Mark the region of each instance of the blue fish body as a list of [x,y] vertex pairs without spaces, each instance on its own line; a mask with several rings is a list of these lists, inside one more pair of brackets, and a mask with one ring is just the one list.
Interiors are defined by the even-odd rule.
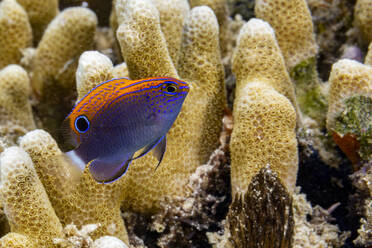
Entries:
[[[73,143],[77,145],[76,149],[68,154],[77,158],[84,164],[89,164],[89,170],[95,180],[102,183],[113,182],[125,174],[131,161],[144,155],[152,149],[160,164],[166,148],[166,134],[176,119],[189,90],[188,83],[172,78],[153,78],[138,80],[132,80],[121,78],[105,82],[96,87],[78,102],[65,121],[68,125]],[[134,159],[134,152],[143,149],[140,155]]]

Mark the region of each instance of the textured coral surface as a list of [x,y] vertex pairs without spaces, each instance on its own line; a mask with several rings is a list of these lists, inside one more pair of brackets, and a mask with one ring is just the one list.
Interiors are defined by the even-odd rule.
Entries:
[[0,69],[7,65],[14,63],[19,63],[22,56],[22,50],[26,48],[31,45],[32,39],[32,33],[30,24],[28,19],[27,14],[23,8],[14,0],[5,0],[0,3]]
[[[218,26],[217,21],[211,9],[204,7],[194,8],[187,19],[184,27],[177,71],[167,50],[167,45],[159,23],[158,10],[148,1],[128,1],[126,7],[127,15],[118,29],[117,35],[129,70],[129,77],[134,78],[144,78],[150,76],[169,76],[180,77],[191,84],[191,90],[186,100],[179,116],[167,136],[167,152],[163,159],[162,165],[155,171],[156,159],[150,156],[146,156],[133,162],[124,180],[124,207],[141,212],[151,212],[160,207],[160,201],[166,197],[185,196],[188,189],[184,185],[197,166],[207,161],[211,152],[217,147],[219,133],[222,127],[221,121],[225,100],[223,81],[223,70],[218,48]],[[119,5],[126,1],[118,1]]]
[[[299,247],[371,247],[372,233],[371,167],[372,161],[372,73],[371,0],[116,0],[110,1],[88,0],[1,0],[0,5],[0,153],[0,247],[58,248],[195,247]],[[151,153],[133,161],[128,171],[121,179],[109,184],[98,184],[90,175],[87,164],[85,169],[77,168],[64,152],[71,148],[64,138],[68,131],[60,125],[75,103],[103,81],[121,77],[135,79],[164,76],[180,78],[190,84],[190,91],[177,119],[167,135],[167,149],[160,167],[154,170],[158,162]]]

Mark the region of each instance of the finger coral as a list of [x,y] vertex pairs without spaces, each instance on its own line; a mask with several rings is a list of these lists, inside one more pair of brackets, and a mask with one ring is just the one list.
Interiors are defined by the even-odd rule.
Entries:
[[368,52],[365,58],[364,64],[365,63],[367,65],[368,65],[372,66],[372,42],[371,42],[368,48]]
[[0,89],[1,87],[0,96],[0,133],[1,135],[0,140],[7,146],[15,144],[18,137],[23,135],[28,131],[35,129],[35,125],[31,109],[30,103],[28,99],[30,94],[30,81],[26,71],[21,67],[17,65],[9,65],[0,71]]
[[159,12],[160,21],[160,25],[167,44],[169,55],[175,66],[177,66],[178,60],[179,51],[181,43],[183,23],[189,11],[189,3],[185,0],[151,0]]
[[[256,19],[251,19],[241,30],[236,51],[233,58],[233,69],[237,79],[237,86],[234,107],[234,127],[231,139],[232,175],[233,194],[246,190],[252,177],[262,168],[269,164],[272,170],[276,171],[288,190],[293,191],[296,179],[298,158],[297,157],[297,144],[294,130],[296,119],[293,106],[281,93],[288,96],[294,100],[293,89],[287,73],[283,67],[281,54],[275,43],[273,31],[266,22]],[[248,146],[243,144],[253,144]]]
[[14,248],[37,248],[37,246],[35,242],[31,239],[27,237],[24,235],[12,232],[11,232],[0,238],[0,247],[3,248],[11,247]]
[[[314,247],[369,246],[371,234],[371,125],[372,119],[371,70],[370,0],[337,1],[319,0],[113,0],[111,4],[106,1],[0,0],[0,184],[0,247],[58,248],[129,247]],[[112,78],[127,77],[134,79],[163,76],[179,78],[190,84],[190,91],[177,119],[167,135],[167,148],[161,165],[155,170],[158,160],[150,153],[133,161],[126,174],[120,180],[106,184],[98,184],[89,173],[89,162],[83,169],[75,167],[72,160],[62,152],[70,148],[60,134],[61,123],[76,102],[99,84]],[[112,7],[111,28],[107,26],[107,7]],[[229,14],[228,5],[236,10],[233,15]],[[229,105],[226,106],[225,78]],[[350,161],[337,150],[337,144]],[[361,61],[365,54],[365,65],[352,60]],[[72,5],[84,7],[64,8]],[[369,42],[369,52],[364,54]]]
[[296,107],[296,102],[294,90],[291,80],[285,66],[285,63],[282,54],[275,37],[274,31],[267,22],[265,22],[259,19],[251,19],[248,23],[241,28],[238,38],[237,47],[233,56],[233,70],[236,76],[238,82],[247,81],[258,81],[263,82],[273,87],[277,91],[285,96],[290,100],[294,107]]
[[343,59],[333,65],[330,77],[329,106],[327,117],[327,128],[333,135],[335,141],[346,154],[351,161],[355,164],[361,160],[359,159],[368,160],[372,159],[372,142],[371,144],[372,130],[372,67],[362,64],[352,60]]
[[225,102],[225,96],[223,82],[223,69],[220,58],[218,42],[218,24],[216,18],[210,8],[206,7],[194,8],[187,18],[184,27],[177,71],[168,52],[165,38],[161,30],[158,11],[149,1],[118,1],[117,4],[122,4],[125,11],[122,22],[118,29],[117,36],[132,79],[143,78],[150,76],[168,76],[179,77],[191,84],[191,91],[186,99],[180,114],[167,136],[167,151],[159,168],[154,172],[155,159],[148,155],[135,161],[128,171],[124,180],[124,207],[139,212],[151,213],[159,209],[161,201],[168,197],[172,198],[187,195],[187,190],[184,186],[187,182],[189,175],[195,170],[197,166],[207,161],[210,154],[218,145],[218,138],[222,125],[221,121]]
[[22,56],[22,50],[32,45],[32,33],[31,28],[27,14],[20,4],[18,4],[16,0],[5,0],[0,3],[0,69],[6,66],[6,65],[19,63]]
[[[95,15],[91,10],[80,7],[76,7],[67,9],[60,13],[50,24],[46,30],[36,50],[33,63],[31,77],[31,82],[33,90],[38,94],[41,103],[37,105],[37,114],[41,120],[45,129],[48,130],[56,137],[56,130],[59,128],[60,124],[70,110],[72,100],[75,94],[75,73],[78,61],[78,58],[83,51],[91,49],[93,44],[93,40],[97,23],[97,19]],[[60,95],[66,96],[62,99]]]
[[[117,31],[117,38],[120,44],[123,57],[124,57],[129,70],[129,75],[131,79],[147,78],[155,75],[159,77],[162,76],[177,77],[177,73],[167,49],[167,45],[165,37],[161,30],[159,15],[159,13],[155,6],[148,0],[134,1],[118,0],[116,7],[117,11],[123,9],[124,11],[117,14],[119,23],[121,23]],[[137,54],[146,54],[146,60]]]
[[110,59],[104,55],[96,51],[87,51],[82,54],[79,59],[78,67],[76,73],[76,86],[78,94],[78,99],[80,99],[84,96],[99,83],[106,81],[112,78],[113,65]]
[[291,77],[295,82],[297,100],[302,112],[308,116],[318,121],[319,126],[324,126],[325,116],[327,105],[325,96],[319,83],[318,75],[316,69],[316,59],[317,49],[311,15],[305,0],[295,0],[291,1],[281,0],[275,0],[271,1],[265,0],[256,1],[255,10],[256,17],[260,18],[268,22],[275,31],[276,38],[285,60],[287,68],[290,73]]
[[268,164],[273,171],[277,172],[278,176],[289,191],[293,191],[296,179],[298,158],[297,155],[297,145],[295,131],[296,117],[293,107],[287,99],[271,88],[259,82],[245,82],[246,87],[241,85],[236,95],[237,97],[234,104],[234,128],[231,139],[231,148],[232,170],[231,174],[232,182],[232,192],[234,196],[237,193],[244,192],[247,188],[253,176],[262,168]]
[[18,3],[23,6],[27,13],[29,18],[30,23],[32,27],[33,36],[34,44],[37,44],[50,21],[58,14],[58,0],[41,0],[43,1],[37,0],[17,0]]
[[[55,213],[42,184],[36,172],[32,162],[28,154],[18,147],[10,147],[3,152],[0,159],[1,165],[1,197],[4,205],[4,209],[8,218],[12,232],[27,236],[23,238],[16,234],[7,237],[0,242],[6,247],[14,242],[25,247],[53,247],[53,238],[63,237],[62,226]],[[21,244],[24,242],[31,242],[31,244]]]
[[354,13],[356,25],[359,29],[361,31],[362,37],[364,41],[367,45],[372,41],[372,30],[371,26],[372,20],[372,1],[370,0],[357,0]]
[[202,6],[204,5],[210,7],[214,12],[218,21],[219,25],[219,34],[220,40],[221,56],[223,57],[226,55],[228,47],[228,43],[231,38],[230,36],[232,35],[229,24],[230,24],[229,19],[229,12],[228,5],[226,0],[189,0],[191,7]]
[[56,213],[63,225],[74,223],[79,228],[87,224],[97,224],[100,226],[90,235],[96,238],[105,235],[113,235],[128,243],[128,238],[124,224],[120,214],[120,206],[122,199],[120,196],[122,189],[119,181],[111,184],[99,184],[92,178],[87,168],[80,177],[76,178],[70,164],[63,159],[62,154],[53,138],[47,132],[40,130],[36,130],[25,135],[20,141],[20,145],[25,151],[29,153],[40,179],[43,184]]
[[256,0],[255,11],[256,17],[265,20],[272,26],[275,31],[277,39],[287,65],[290,70],[302,62],[314,58],[317,52],[317,45],[316,45],[311,15],[305,0],[294,0],[290,1],[282,0]]
[[[252,19],[240,30],[237,47],[233,57],[233,70],[236,75],[237,81],[233,113],[234,121],[234,126],[230,141],[232,202],[227,219],[227,229],[231,234],[231,241],[233,247],[250,247],[256,244],[275,244],[279,247],[290,247],[293,230],[292,201],[291,196],[295,187],[298,164],[297,145],[295,128],[296,124],[296,115],[294,107],[294,91],[285,68],[283,59],[275,40],[274,32],[267,23],[257,19]],[[282,93],[292,98],[292,103]],[[260,225],[261,232],[252,231],[257,229]],[[270,226],[265,225],[265,222],[271,222]],[[276,209],[275,214],[269,209]],[[257,205],[260,211],[256,213]]]

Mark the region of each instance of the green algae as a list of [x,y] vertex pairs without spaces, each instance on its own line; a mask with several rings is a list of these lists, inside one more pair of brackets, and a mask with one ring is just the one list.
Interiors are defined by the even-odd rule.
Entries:
[[355,135],[360,144],[359,154],[363,160],[367,160],[372,159],[372,98],[365,96],[355,96],[348,98],[345,102],[346,108],[340,114],[336,119],[334,131],[341,135],[344,135],[349,133]]
[[316,68],[316,58],[312,56],[312,58],[305,60],[298,64],[291,70],[290,74],[291,78],[295,81],[296,95],[300,108],[302,112],[313,119],[317,121],[321,128],[325,126],[326,113],[328,108],[328,105],[325,94],[323,92],[321,87],[320,82]]

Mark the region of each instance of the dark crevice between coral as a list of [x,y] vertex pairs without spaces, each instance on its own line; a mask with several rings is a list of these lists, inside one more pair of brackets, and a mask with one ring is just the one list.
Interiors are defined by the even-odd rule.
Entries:
[[316,37],[316,41],[319,46],[319,51],[317,59],[317,66],[320,77],[324,81],[328,80],[332,65],[334,63],[342,56],[343,49],[346,48],[344,44],[349,43],[351,46],[354,42],[353,38],[348,36],[348,31],[352,28],[354,8],[356,0],[342,0],[338,1],[326,1],[322,4],[316,0],[308,4],[311,11]]
[[62,10],[69,7],[84,6],[86,6],[95,12],[98,18],[98,22],[99,26],[108,26],[110,13],[111,11],[112,1],[92,0],[60,0],[59,3],[59,9]]
[[[44,80],[47,82],[44,86],[43,92],[47,92],[49,94],[44,94],[40,99],[38,103],[33,106],[33,110],[34,114],[38,120],[42,123],[42,128],[51,134],[57,142],[62,150],[65,151],[71,150],[73,148],[69,142],[65,134],[69,130],[64,130],[62,125],[63,121],[70,112],[74,105],[77,95],[76,90],[75,81],[71,79],[65,81],[72,83],[65,86],[60,84],[58,80],[54,78],[50,78],[49,80]],[[75,61],[76,64],[75,69],[77,65]]]
[[[301,187],[301,191],[307,195],[307,199],[311,202],[312,206],[318,205],[325,209],[329,209],[335,204],[339,203],[339,206],[334,209],[331,214],[335,219],[334,225],[336,223],[341,231],[351,231],[351,235],[346,241],[344,248],[348,247],[356,247],[352,242],[358,235],[357,231],[360,226],[359,220],[361,215],[355,200],[356,189],[352,185],[350,177],[353,172],[352,165],[341,151],[338,150],[339,156],[342,157],[342,161],[339,165],[339,168],[332,168],[323,162],[318,153],[318,151],[310,147],[299,146],[299,151],[300,161],[297,181],[297,185]],[[309,148],[313,150],[310,156],[304,151]]]
[[230,15],[233,19],[236,14],[240,14],[244,20],[248,21],[250,19],[254,17],[254,11],[255,1],[253,0],[230,0],[229,2],[228,0],[229,6]]
[[[125,214],[124,218],[130,238],[130,243],[135,247],[139,247],[143,244],[150,248],[167,247],[207,248],[211,246],[206,235],[207,232],[214,232],[223,231],[223,226],[219,223],[225,219],[231,202],[230,170],[229,166],[230,162],[230,158],[227,147],[227,142],[230,134],[226,134],[224,138],[223,145],[213,153],[208,163],[199,167],[196,172],[198,176],[196,182],[190,181],[189,186],[193,192],[189,198],[185,199],[172,200],[172,202],[164,202],[162,211],[150,217],[146,217],[135,213]],[[193,208],[189,209],[184,207],[185,202],[191,200]]]
[[292,202],[292,198],[280,181],[275,173],[268,168],[263,168],[252,180],[245,195],[236,194],[234,198],[227,219],[227,225],[231,235],[230,241],[234,247],[274,248],[287,248],[292,246],[293,239],[294,225]]

